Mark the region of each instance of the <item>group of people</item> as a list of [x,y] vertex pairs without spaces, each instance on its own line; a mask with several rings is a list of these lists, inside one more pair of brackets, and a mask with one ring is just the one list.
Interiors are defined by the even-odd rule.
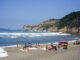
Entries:
[[56,52],[57,48],[52,42],[50,45],[46,45],[46,50],[54,51],[55,50]]
[[80,45],[80,39],[78,40],[72,44],[76,45]]
[[[63,43],[65,44],[63,44],[59,43],[58,46],[54,45],[52,42],[50,45],[47,45],[45,46],[46,50],[55,51],[53,50],[57,51],[57,47],[59,48],[63,47],[63,49],[67,49],[68,48],[68,44]],[[28,45],[27,43],[24,44],[23,49],[24,50],[29,50],[29,48],[33,46],[32,45],[29,41]],[[35,48],[40,48],[41,46],[39,41],[37,44],[36,42]],[[19,46],[19,42],[17,42],[17,48]]]
[[68,44],[66,43],[63,44],[59,43],[58,45],[58,49],[59,48],[63,47],[63,49],[68,49]]
[[31,43],[27,44],[26,42],[25,45],[23,47],[24,50],[29,49],[27,48],[32,47]]
[[53,50],[57,51],[57,47],[60,48],[62,47],[64,49],[68,49],[68,43],[61,43],[63,44],[59,43],[58,45],[59,46],[57,46],[52,43],[50,45],[46,45],[46,50],[48,50],[55,51]]

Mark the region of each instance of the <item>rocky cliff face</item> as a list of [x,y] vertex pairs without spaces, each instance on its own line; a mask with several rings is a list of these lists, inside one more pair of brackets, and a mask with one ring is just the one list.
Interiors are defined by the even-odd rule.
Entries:
[[60,19],[53,19],[47,20],[41,23],[36,26],[26,26],[25,24],[23,29],[26,30],[42,30],[43,31],[44,30],[52,32],[67,32],[72,33],[76,34],[74,33],[80,34],[80,11],[76,12],[73,12],[67,15]]
[[26,26],[25,24],[23,29],[26,30],[42,30],[43,31],[44,30],[54,32],[52,31],[57,31],[58,30],[55,24],[58,20],[54,19],[49,19],[51,20],[47,20],[41,23],[36,26]]
[[32,26],[28,26],[24,25],[23,29],[26,30],[32,30]]
[[80,34],[80,30],[76,29],[78,28],[72,27],[74,28],[69,28],[66,26],[62,28],[59,29],[56,24],[59,20],[55,20],[51,21],[47,20],[48,21],[45,21],[36,26],[28,26],[24,25],[23,29],[26,30],[35,30],[33,31],[39,30],[44,31],[44,30],[52,32],[65,32],[74,33],[74,34],[79,32]]

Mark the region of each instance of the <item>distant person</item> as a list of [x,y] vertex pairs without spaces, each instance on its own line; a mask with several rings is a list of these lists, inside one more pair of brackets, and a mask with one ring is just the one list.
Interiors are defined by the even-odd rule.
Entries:
[[29,43],[28,47],[32,47],[31,43],[29,41]]
[[26,42],[23,48],[25,50],[29,50],[29,49]]
[[55,46],[54,47],[54,48],[57,52],[57,47]]
[[49,48],[47,44],[46,46],[46,50],[49,50]]
[[19,47],[19,42],[17,40],[17,47]]
[[49,49],[49,50],[54,51],[54,46],[52,42]]
[[63,49],[68,49],[68,44],[64,44],[63,47]]
[[40,46],[40,42],[38,42],[38,46]]
[[50,50],[55,51],[53,50],[57,50],[56,46],[52,43],[51,43],[50,47],[51,46]]
[[59,42],[58,47],[59,48],[62,46]]
[[40,46],[40,42],[36,43],[36,48],[39,48]]

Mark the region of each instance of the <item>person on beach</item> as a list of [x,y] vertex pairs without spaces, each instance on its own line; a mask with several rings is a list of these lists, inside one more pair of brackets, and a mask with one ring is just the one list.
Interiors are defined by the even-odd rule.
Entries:
[[31,43],[29,41],[29,43],[28,47],[32,47]]
[[47,44],[46,46],[46,50],[49,50],[49,46]]
[[58,48],[62,47],[61,46],[60,42],[58,45]]
[[23,50],[29,50],[28,45],[27,47],[27,43],[26,42],[23,48]]
[[80,37],[77,41],[76,39],[76,42],[72,43],[75,45],[79,45],[80,43]]
[[38,46],[40,46],[40,42],[38,42]]
[[17,40],[17,47],[19,47],[19,42]]
[[37,43],[36,44],[36,48],[40,48],[40,42],[39,42]]
[[46,50],[54,51],[55,49],[57,52],[57,47],[55,45],[54,46],[52,42],[50,46],[46,45]]
[[51,44],[51,49],[53,50],[57,50],[57,48],[52,42]]
[[68,49],[68,44],[64,44],[63,47],[63,49]]
[[54,48],[56,52],[57,50],[57,48],[54,44]]
[[49,46],[51,46],[50,50],[54,50],[54,46],[52,42],[51,45]]

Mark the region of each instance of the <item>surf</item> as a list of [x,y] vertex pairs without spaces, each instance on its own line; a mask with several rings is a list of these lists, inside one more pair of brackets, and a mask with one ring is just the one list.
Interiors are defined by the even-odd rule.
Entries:
[[11,38],[24,37],[33,37],[46,36],[58,36],[61,35],[59,36],[63,35],[65,36],[66,35],[70,35],[72,34],[64,33],[56,32],[53,32],[49,33],[0,33],[0,37],[6,37]]

